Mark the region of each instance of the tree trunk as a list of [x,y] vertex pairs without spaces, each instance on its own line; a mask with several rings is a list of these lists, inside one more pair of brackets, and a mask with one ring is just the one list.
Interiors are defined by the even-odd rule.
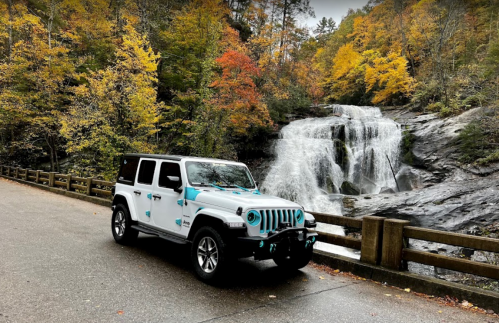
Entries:
[[9,33],[8,40],[8,62],[11,63],[12,59],[13,36],[12,26],[13,22],[13,0],[8,0],[8,10],[9,18],[8,35]]
[[281,34],[280,44],[279,53],[280,61],[282,64],[284,52],[283,54],[284,37],[286,29],[286,25],[287,21],[286,21],[288,10],[288,0],[284,0],[283,13],[282,25]]

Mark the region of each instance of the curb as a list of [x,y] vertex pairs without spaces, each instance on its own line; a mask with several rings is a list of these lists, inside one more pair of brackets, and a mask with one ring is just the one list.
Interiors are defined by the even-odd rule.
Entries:
[[466,300],[484,309],[490,309],[499,314],[499,293],[480,289],[427,276],[406,272],[395,271],[384,268],[363,263],[357,260],[333,254],[319,250],[314,250],[313,261],[318,264],[322,265],[326,265],[332,268],[351,273],[357,276],[375,281],[402,288],[409,288],[413,291],[430,295],[442,297],[450,295],[461,300]]
[[89,196],[84,194],[71,191],[67,191],[56,187],[51,187],[44,185],[19,179],[14,178],[4,175],[0,175],[0,177],[9,180],[17,182],[26,185],[37,188],[54,193],[85,201],[93,203],[99,205],[107,207],[112,207],[112,201],[107,199],[102,198],[93,196]]

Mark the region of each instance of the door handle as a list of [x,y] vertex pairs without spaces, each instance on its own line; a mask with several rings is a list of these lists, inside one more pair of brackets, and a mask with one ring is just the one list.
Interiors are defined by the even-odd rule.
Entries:
[[161,197],[161,196],[157,194],[153,195],[154,200],[159,199],[160,201]]
[[138,195],[141,195],[141,191],[137,190],[135,190],[134,193]]

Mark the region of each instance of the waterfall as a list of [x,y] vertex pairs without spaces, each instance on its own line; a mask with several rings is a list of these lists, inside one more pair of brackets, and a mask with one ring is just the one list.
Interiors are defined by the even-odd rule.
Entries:
[[[390,166],[390,162],[395,169],[399,163],[401,132],[400,125],[391,120],[383,117],[379,108],[338,105],[332,105],[324,108],[331,111],[332,116],[324,118],[312,118],[294,121],[282,128],[275,146],[276,159],[272,164],[269,172],[262,184],[262,192],[294,201],[302,205],[307,210],[342,215],[342,200],[334,197],[341,192],[344,183],[357,188],[363,194],[376,194],[385,188],[397,189]],[[338,234],[344,232],[336,226],[331,232]]]

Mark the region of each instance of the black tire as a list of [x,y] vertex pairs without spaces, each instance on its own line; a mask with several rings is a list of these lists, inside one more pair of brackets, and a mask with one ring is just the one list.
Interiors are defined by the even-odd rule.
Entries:
[[112,216],[111,227],[114,238],[116,242],[120,244],[127,245],[132,244],[137,238],[139,232],[131,227],[133,223],[128,208],[122,204],[118,204],[115,208]]
[[313,254],[313,248],[304,248],[298,251],[293,252],[289,255],[284,254],[280,253],[276,253],[273,257],[274,262],[280,267],[291,270],[296,270],[300,269],[304,267],[309,263],[312,258]]
[[209,226],[205,226],[200,228],[195,234],[191,248],[191,261],[197,276],[203,281],[209,283],[214,282],[219,280],[223,273],[227,264],[227,260],[226,245],[221,235],[213,228]]

